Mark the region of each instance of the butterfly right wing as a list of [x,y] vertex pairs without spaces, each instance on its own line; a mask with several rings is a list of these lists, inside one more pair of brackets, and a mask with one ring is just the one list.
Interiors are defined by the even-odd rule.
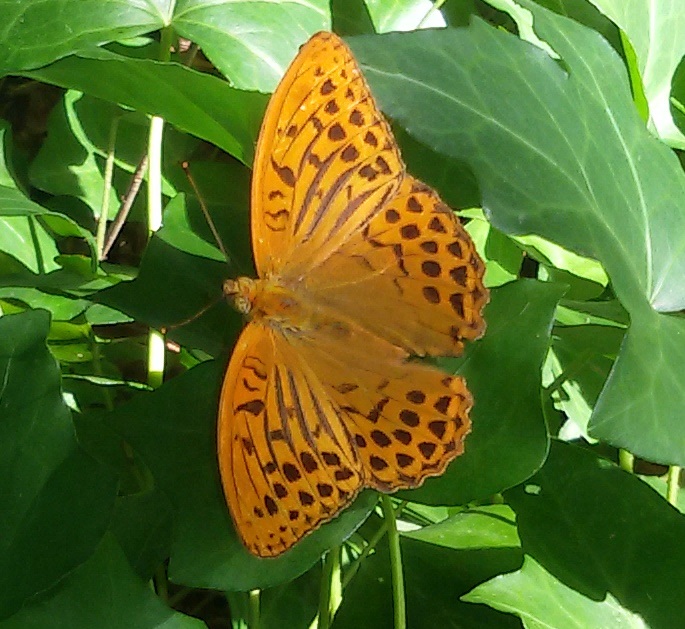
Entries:
[[361,487],[360,467],[357,455],[339,409],[330,399],[320,382],[280,333],[257,322],[251,322],[246,326],[236,344],[224,380],[220,398],[218,429],[218,457],[223,488],[237,531],[245,546],[256,555],[265,557],[278,555],[289,548],[302,537],[332,517],[355,497]]
[[414,355],[460,355],[465,341],[479,338],[486,329],[482,311],[490,296],[482,281],[485,268],[470,237],[452,211],[430,187],[407,174],[397,192],[363,229],[356,232],[321,264],[303,277],[301,286],[313,300],[355,321],[373,333]]

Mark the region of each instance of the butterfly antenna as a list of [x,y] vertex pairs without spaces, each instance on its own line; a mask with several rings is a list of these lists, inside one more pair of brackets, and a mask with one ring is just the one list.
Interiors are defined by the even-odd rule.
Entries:
[[183,326],[199,318],[224,298],[223,292],[222,295],[214,299],[194,314],[180,321],[163,327],[161,331],[165,333]]
[[203,198],[195,181],[190,171],[188,162],[184,161],[181,165],[195,193],[206,221],[219,248],[227,263],[230,264],[229,257],[225,249],[222,241],[219,235],[214,222],[207,208]]

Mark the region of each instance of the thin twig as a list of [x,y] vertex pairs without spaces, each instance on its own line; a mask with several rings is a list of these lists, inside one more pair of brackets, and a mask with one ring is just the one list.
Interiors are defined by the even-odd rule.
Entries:
[[101,261],[106,259],[125,223],[133,203],[141,186],[148,163],[148,154],[146,152],[141,159],[134,173],[128,190],[121,204],[114,220],[108,230],[107,235],[100,259]]
[[110,125],[110,130],[108,142],[104,177],[103,194],[100,213],[98,220],[96,236],[96,244],[98,255],[98,259],[103,260],[102,255],[107,225],[107,220],[109,213],[109,205],[112,186],[114,167],[114,161],[117,135],[120,116],[120,112],[115,110]]

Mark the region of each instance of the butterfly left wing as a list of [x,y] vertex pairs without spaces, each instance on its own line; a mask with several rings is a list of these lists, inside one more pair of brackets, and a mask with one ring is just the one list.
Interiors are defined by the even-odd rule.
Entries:
[[302,537],[332,517],[352,500],[362,485],[358,458],[339,409],[329,398],[318,379],[279,333],[253,321],[247,325],[237,342],[224,381],[220,399],[218,429],[218,456],[223,488],[237,531],[245,546],[254,554],[264,557],[279,555]]
[[259,276],[285,275],[286,268],[291,277],[296,277],[324,258],[380,208],[396,189],[404,172],[404,167],[389,127],[376,105],[357,64],[344,42],[334,34],[322,32],[315,35],[301,48],[269,102],[257,145],[252,182],[251,221],[253,251]]

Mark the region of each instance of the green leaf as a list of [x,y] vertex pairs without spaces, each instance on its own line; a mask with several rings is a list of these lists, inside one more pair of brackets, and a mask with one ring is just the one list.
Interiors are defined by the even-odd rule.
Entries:
[[[314,565],[311,570],[290,582],[261,591],[260,596],[259,625],[260,629],[306,628],[312,626],[312,622],[318,612],[318,600],[320,593],[322,574],[320,563]],[[248,593],[234,593],[228,592],[228,598],[233,622],[243,621],[245,627],[249,627],[248,620],[250,616],[248,597]]]
[[29,311],[24,314],[0,316],[0,372],[3,385],[0,391],[0,493],[3,497],[3,516],[0,520],[0,618],[11,615],[31,597],[51,586],[90,556],[104,533],[109,522],[116,491],[116,477],[111,471],[95,462],[77,446],[69,412],[61,398],[59,373],[56,362],[47,349],[45,340],[50,319],[45,311]]
[[580,594],[596,601],[603,601],[608,592],[624,608],[640,615],[651,627],[677,627],[685,612],[685,601],[679,596],[680,584],[684,576],[685,552],[682,542],[685,531],[685,518],[642,481],[592,453],[566,444],[555,442],[545,465],[538,474],[523,485],[506,492],[505,499],[516,512],[520,538],[524,551],[556,578]]
[[152,578],[155,572],[163,563],[169,555],[172,531],[172,511],[167,497],[161,491],[157,490],[118,497],[112,520],[111,529],[126,556],[130,565],[141,578],[145,580]]
[[579,256],[561,247],[534,235],[516,237],[516,241],[522,244],[536,258],[556,269],[563,270],[600,285],[600,289],[609,283],[606,274],[600,264],[594,260]]
[[201,73],[177,64],[127,57],[103,50],[99,50],[63,59],[48,66],[22,74],[42,81],[77,90],[98,98],[130,107],[144,113],[157,115],[179,128],[211,142],[247,164],[252,162],[254,145],[266,101],[264,95],[237,90],[215,76]]
[[0,76],[42,66],[64,57],[109,41],[130,37],[161,28],[168,19],[168,8],[170,4],[164,0],[151,0],[147,2],[121,2],[117,0],[80,0],[76,1],[48,0],[41,2],[6,0],[0,0],[0,13],[3,17],[2,41],[4,53],[0,62]]
[[445,26],[445,21],[439,10],[434,10],[433,3],[429,0],[395,0],[391,2],[380,0],[367,0],[368,11],[375,27],[376,32],[383,33],[394,31],[412,31],[419,28],[441,28]]
[[674,74],[685,53],[685,14],[682,10],[682,3],[678,0],[634,0],[628,4],[620,0],[590,0],[600,11],[620,27],[629,39],[636,56],[645,96],[649,105],[649,125],[660,138],[675,148],[685,149],[685,137],[675,125],[671,112],[669,98]]
[[90,233],[62,214],[50,211],[31,201],[15,188],[0,186],[0,225],[4,225],[0,231],[0,249],[13,255],[31,271],[43,273],[59,267],[53,261],[57,254],[54,235],[79,237],[84,239],[94,254],[94,239]]
[[454,549],[503,548],[520,548],[520,542],[516,531],[515,516],[511,509],[508,505],[497,504],[472,507],[442,521],[417,530],[403,533],[405,537],[423,541],[436,545]]
[[3,120],[0,123],[0,148],[3,148],[0,151],[0,186],[13,188],[16,187],[13,171],[13,165],[7,154],[11,151],[11,138],[9,121]]
[[[113,219],[119,207],[119,199],[124,197],[130,185],[132,176],[147,148],[146,143],[149,124],[147,117],[135,112],[128,112],[114,105],[75,91],[68,91],[51,113],[47,136],[30,167],[29,174],[32,184],[54,195],[64,195],[80,199],[91,208],[90,225],[93,215],[99,217],[103,203],[105,160],[108,156],[111,130],[115,130],[113,147],[115,165],[110,189],[109,210],[109,219]],[[164,160],[171,165],[177,162],[197,144],[191,138],[167,128],[164,146]],[[163,174],[162,179],[164,195],[171,195],[176,191]]]
[[527,629],[548,629],[554,627],[604,627],[632,629],[646,629],[647,625],[639,616],[622,607],[610,593],[603,600],[597,601],[583,595],[566,586],[556,579],[530,557],[526,557],[522,568],[514,573],[501,575],[477,587],[461,599],[468,602],[486,604],[498,610],[518,615]]
[[4,287],[0,289],[0,300],[4,300],[9,299],[14,301],[18,301],[33,309],[41,308],[47,310],[51,313],[53,320],[58,320],[67,321],[72,319],[83,312],[89,305],[87,301],[57,295],[53,295],[42,292],[34,288],[26,287]]
[[169,497],[174,513],[174,533],[169,571],[172,580],[194,586],[233,590],[248,590],[258,587],[267,587],[290,580],[306,571],[324,551],[346,539],[364,520],[377,501],[374,492],[365,492],[338,517],[298,543],[292,550],[275,559],[260,559],[249,554],[235,535],[219,481],[215,439],[219,382],[224,371],[221,364],[212,361],[200,365],[169,382],[152,394],[136,396],[130,403],[120,407],[104,418],[137,452],[148,467],[160,489]]
[[685,383],[680,376],[685,370],[685,318],[659,314],[650,309],[632,315],[631,325],[623,341],[620,354],[601,393],[589,424],[589,432],[591,436],[628,450],[649,460],[665,464],[685,465],[685,428],[681,419],[685,392]]
[[[526,479],[542,465],[548,449],[548,438],[540,400],[541,366],[548,348],[550,331],[556,304],[563,293],[564,287],[523,279],[492,291],[490,304],[486,307],[485,316],[488,328],[482,339],[468,345],[459,372],[464,376],[474,399],[474,406],[471,412],[472,433],[466,437],[465,453],[456,459],[441,477],[428,479],[422,488],[401,494],[413,501],[434,504],[461,504],[486,498]],[[439,363],[453,373],[460,362],[450,359],[444,359]]]
[[564,411],[568,418],[577,428],[584,437],[587,433],[587,428],[591,413],[619,351],[624,334],[624,329],[609,326],[580,325],[576,326],[556,326],[553,335],[553,359],[550,364],[551,376],[555,382],[553,394],[557,407]]
[[217,247],[201,237],[192,229],[186,209],[185,195],[181,194],[170,200],[165,208],[164,217],[164,226],[159,235],[162,240],[178,250],[196,256],[210,259],[221,262],[225,261],[223,254]]
[[112,536],[107,535],[93,555],[55,588],[5,622],[0,623],[0,629],[39,629],[62,627],[72,629],[118,629],[125,627],[140,629],[153,629],[161,627],[165,629],[200,629],[207,626],[201,621],[178,613],[165,606],[148,585],[133,573],[122,551]]
[[178,33],[199,44],[212,63],[238,88],[266,92],[272,92],[289,63],[294,57],[299,46],[317,31],[331,29],[328,0],[309,0],[305,2],[293,0],[278,0],[268,3],[268,12],[261,6],[247,0],[217,0],[209,3],[203,0],[179,0],[176,4],[173,24]]
[[241,317],[222,297],[221,286],[228,275],[226,264],[186,254],[168,245],[159,237],[153,237],[146,249],[138,277],[133,281],[120,284],[93,296],[94,300],[155,327],[176,326],[170,333],[173,339],[187,346],[201,349],[215,356],[232,344],[241,326]]
[[[104,159],[99,159],[80,122],[75,108],[83,98],[82,94],[72,91],[66,93],[62,101],[51,113],[47,137],[40,150],[30,167],[29,174],[32,184],[55,195],[70,195],[81,199],[92,209],[95,216],[99,215],[103,203]],[[118,203],[116,190],[111,189],[109,202],[112,209],[116,210]],[[110,104],[109,109],[110,121],[119,114]]]

